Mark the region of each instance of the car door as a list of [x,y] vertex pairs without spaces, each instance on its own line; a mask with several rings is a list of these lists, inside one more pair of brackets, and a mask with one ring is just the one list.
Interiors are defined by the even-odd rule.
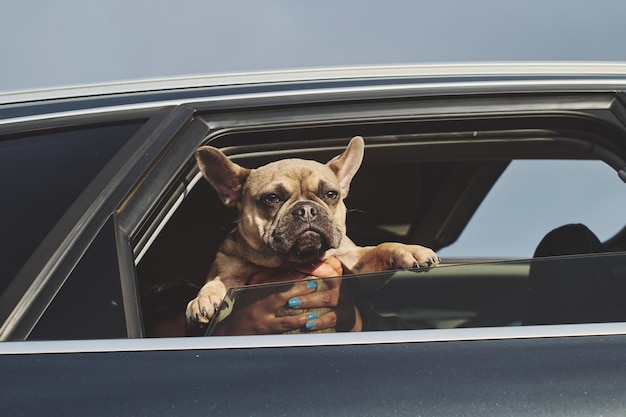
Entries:
[[[200,178],[192,156],[200,144],[215,144],[238,162],[252,167],[276,158],[295,156],[327,160],[338,152],[355,132],[366,137],[368,157],[364,172],[368,181],[380,174],[381,182],[364,181],[353,203],[377,215],[356,222],[363,242],[385,238],[443,248],[455,241],[510,161],[516,158],[598,159],[624,176],[624,130],[620,94],[612,90],[572,91],[562,86],[539,91],[541,83],[529,87],[473,84],[454,93],[448,88],[405,79],[391,90],[360,81],[359,88],[319,88],[277,94],[270,88],[262,94],[201,99],[170,109],[139,136],[132,152],[118,162],[125,168],[118,178],[107,205],[90,218],[81,235],[86,242],[76,240],[49,277],[59,276],[67,286],[72,271],[87,279],[92,276],[92,259],[117,259],[119,285],[112,286],[92,307],[113,310],[108,323],[121,322],[120,299],[128,338],[111,333],[101,324],[104,337],[121,337],[97,342],[90,328],[87,340],[48,342],[11,342],[2,345],[3,386],[13,386],[2,398],[7,410],[27,415],[46,411],[113,414],[148,414],[196,413],[270,415],[294,413],[308,415],[324,413],[379,415],[383,413],[445,415],[465,413],[487,415],[536,413],[584,415],[598,411],[617,414],[623,407],[624,324],[614,323],[520,326],[515,317],[497,316],[504,321],[461,328],[441,314],[438,321],[453,327],[320,335],[240,336],[145,339],[140,296],[144,289],[181,271],[201,281],[232,213],[226,212]],[[380,296],[379,314],[413,314],[421,299],[410,296],[439,284],[429,277],[440,274],[446,283],[438,287],[440,301],[471,300],[474,294],[462,291],[482,282],[478,289],[493,288],[493,300],[508,290],[523,291],[529,264],[486,265],[475,260],[473,265],[449,265],[437,272],[401,271]],[[13,306],[34,306],[26,314],[10,316],[7,338],[54,338],[42,328],[47,310],[58,311],[53,301],[73,299],[63,294],[63,285],[56,283],[37,308],[38,292],[31,301],[14,302]],[[411,197],[400,204],[394,199],[409,187]],[[115,239],[115,249],[99,252],[98,245],[108,246]],[[383,174],[406,175],[393,182]],[[492,286],[509,277],[500,290]],[[47,266],[50,256],[38,261]],[[105,276],[115,268],[102,268]],[[83,338],[65,333],[63,338]]]
[[[120,230],[115,223],[115,209],[150,162],[159,145],[154,146],[154,130],[162,123],[167,111],[146,110],[96,111],[87,109],[81,112],[54,113],[46,117],[30,116],[5,120],[0,124],[3,189],[12,202],[3,206],[2,227],[3,233],[2,294],[0,300],[1,334],[3,340],[31,338],[56,339],[74,339],[98,337],[124,337],[131,333],[127,328],[127,311],[137,308],[132,296],[134,284],[124,284],[120,278],[120,255],[117,249]],[[100,317],[95,326],[87,317]]]

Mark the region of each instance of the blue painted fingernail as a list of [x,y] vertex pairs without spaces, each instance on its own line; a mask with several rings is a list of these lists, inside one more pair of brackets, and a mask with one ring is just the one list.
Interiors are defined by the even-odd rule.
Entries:
[[297,307],[301,305],[301,301],[300,298],[291,298],[293,299],[289,299],[288,302],[289,307],[293,307],[291,308]]
[[309,314],[308,313],[307,318],[309,320],[313,320],[318,318],[318,314],[315,312],[313,312]]
[[315,328],[315,322],[311,321],[308,321],[305,325],[306,329],[310,330],[314,328]]
[[317,283],[314,281],[308,280],[306,283],[307,288],[312,289],[316,289],[317,287]]

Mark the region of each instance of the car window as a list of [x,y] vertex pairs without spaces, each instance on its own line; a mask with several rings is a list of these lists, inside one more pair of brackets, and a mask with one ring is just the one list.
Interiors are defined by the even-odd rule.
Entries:
[[0,265],[0,294],[6,288],[28,258],[38,245],[87,185],[131,136],[138,130],[142,123],[134,122],[124,124],[61,130],[52,132],[27,135],[0,137],[0,188],[3,193],[3,203],[0,208],[0,250],[3,255]]
[[[626,217],[620,208],[626,206],[625,187],[614,170],[601,161],[575,160],[493,160],[430,161],[410,161],[403,163],[376,163],[362,166],[354,179],[347,201],[349,216],[357,219],[348,225],[348,236],[359,245],[364,246],[389,241],[424,244],[420,234],[437,232],[437,228],[464,225],[471,218],[457,242],[438,251],[445,264],[428,272],[410,272],[416,280],[402,278],[404,273],[399,273],[380,291],[366,294],[361,305],[374,330],[379,324],[384,328],[430,328],[521,325],[530,323],[528,307],[532,265],[539,261],[531,260],[542,240],[551,230],[566,225],[562,239],[570,241],[569,234],[580,232],[583,240],[595,232],[603,241],[617,234],[626,224]],[[142,295],[144,326],[149,329],[164,311],[158,306],[173,305],[167,325],[172,324],[178,333],[186,331],[183,312],[190,297],[204,282],[218,246],[233,226],[234,212],[224,207],[216,193],[206,181],[199,181],[185,196],[137,265],[138,286]],[[527,259],[516,263],[449,265],[459,259],[474,257],[497,259]],[[575,251],[546,251],[540,256],[552,256],[602,252],[601,246],[578,247]],[[456,217],[439,217],[444,211],[442,207],[456,211]],[[438,221],[436,228],[429,227],[429,220]],[[564,269],[576,263],[566,261]],[[612,316],[605,320],[621,320]],[[584,322],[583,318],[571,322]]]
[[[626,309],[622,301],[626,295],[626,252],[608,254],[541,257],[536,259],[440,266],[429,270],[411,270],[349,276],[344,276],[344,282],[352,294],[364,320],[365,331],[408,329],[431,329],[609,322],[626,321]],[[244,314],[257,300],[285,290],[291,283],[239,287],[230,290],[216,318],[208,329],[207,334],[218,331],[238,314]]]
[[61,340],[84,339],[127,338],[127,331],[116,242],[113,221],[109,219],[65,282],[43,314],[27,338],[31,340]]
[[611,167],[600,161],[566,160],[516,160],[511,163],[486,197],[456,242],[440,251],[441,257],[454,258],[478,257],[483,258],[531,258],[541,239],[553,229],[571,223],[585,224],[602,242],[614,236],[626,226],[626,186]]

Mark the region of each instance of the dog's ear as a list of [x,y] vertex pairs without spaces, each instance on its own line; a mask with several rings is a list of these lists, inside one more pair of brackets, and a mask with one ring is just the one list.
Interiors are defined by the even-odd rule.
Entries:
[[215,189],[226,207],[235,207],[241,197],[243,186],[249,174],[250,170],[242,167],[229,160],[227,156],[218,149],[210,146],[205,146],[199,148],[196,152],[196,158],[198,166],[206,179]]
[[358,170],[362,162],[364,151],[364,139],[360,136],[355,136],[350,141],[346,150],[342,154],[337,156],[328,162],[327,164],[338,178],[341,188],[342,197],[347,197],[351,180]]

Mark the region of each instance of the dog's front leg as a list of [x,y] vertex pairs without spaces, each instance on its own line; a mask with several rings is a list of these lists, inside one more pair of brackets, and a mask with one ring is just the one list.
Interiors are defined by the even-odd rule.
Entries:
[[440,259],[434,251],[427,247],[416,245],[409,245],[393,242],[388,242],[371,247],[355,247],[351,256],[352,264],[349,268],[352,273],[361,273],[378,272],[390,270],[415,268],[424,267],[432,267],[439,264]]

